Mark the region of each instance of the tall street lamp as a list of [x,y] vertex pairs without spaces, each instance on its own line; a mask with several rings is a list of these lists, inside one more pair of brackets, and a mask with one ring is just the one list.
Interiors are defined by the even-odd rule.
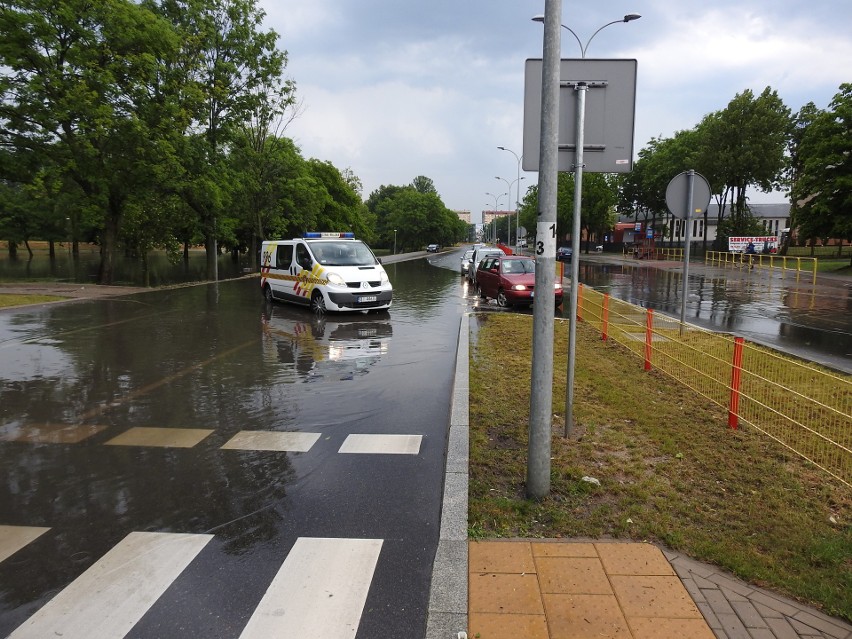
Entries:
[[[622,19],[612,21],[603,25],[594,32],[588,39],[584,45],[576,33],[569,27],[563,24],[561,26],[573,35],[579,46],[581,51],[581,57],[586,58],[588,47],[593,38],[602,30],[607,27],[614,24],[630,22],[641,18],[641,15],[637,14],[627,14]],[[531,19],[534,21],[544,23],[544,15],[536,15]]]
[[397,229],[395,229],[393,230],[394,234],[394,245],[393,252],[394,256],[396,254],[397,246]]
[[[507,190],[510,194],[511,189],[514,184],[518,183],[518,192],[519,190],[519,181],[525,179],[525,177],[518,177],[517,179],[510,182],[505,178],[504,178],[495,175],[495,179],[504,181],[507,185]],[[507,244],[511,245],[511,213],[507,213],[508,225],[508,240]],[[518,238],[518,226],[516,222],[516,245]],[[516,200],[516,215],[517,213],[518,202]]]
[[[574,171],[575,175],[574,188],[571,275],[572,282],[570,291],[569,328],[567,362],[566,401],[564,435],[569,436],[573,426],[573,411],[576,335],[580,246],[582,189],[585,115],[585,99],[588,86],[584,81],[575,85],[577,99],[576,120],[576,134]],[[602,30],[610,25],[629,22],[641,18],[639,14],[627,14],[622,19],[609,22],[598,28],[584,45],[574,31],[565,25],[560,25],[572,34],[580,46],[582,58],[586,57],[588,47],[593,38]],[[531,20],[544,23],[544,16],[535,16]]]
[[[485,194],[495,199],[494,208],[495,214],[498,209],[498,200],[504,195],[508,195],[505,193],[497,195],[487,192]],[[493,225],[496,230],[496,217],[495,216]],[[495,232],[493,237],[490,239],[494,239],[496,236],[496,232]]]
[[519,182],[521,178],[520,173],[521,164],[524,156],[518,156],[518,154],[511,150],[503,146],[498,146],[497,149],[509,152],[517,159],[517,179],[518,183],[516,193],[516,203],[515,207],[516,213],[516,244],[519,238],[519,192],[520,184]]

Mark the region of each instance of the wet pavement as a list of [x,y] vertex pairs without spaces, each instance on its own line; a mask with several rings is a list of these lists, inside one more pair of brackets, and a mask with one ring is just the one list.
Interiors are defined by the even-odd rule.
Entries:
[[[818,273],[814,284],[812,273],[755,267],[751,269],[730,266],[726,268],[695,262],[690,264],[685,317],[687,322],[715,331],[729,333],[852,374],[852,278]],[[679,318],[681,310],[682,262],[637,260],[615,254],[583,254],[580,266],[580,281],[614,297]]]
[[[5,470],[0,498],[0,637],[45,637],[57,632],[80,637],[270,637],[271,620],[301,636],[356,636],[340,628],[359,628],[357,637],[421,634],[426,624],[429,578],[438,538],[446,434],[460,314],[456,276],[418,261],[387,265],[396,293],[392,313],[318,317],[303,308],[264,303],[253,279],[0,312],[0,462]],[[138,610],[129,603],[135,595],[125,571],[150,573],[151,590]],[[309,592],[312,605],[281,610],[274,602],[293,598]]]
[[[0,460],[6,470],[0,503],[0,637],[28,621],[38,623],[14,637],[75,636],[182,637],[275,637],[270,629],[284,618],[307,637],[339,637],[322,624],[332,619],[358,628],[357,637],[400,636],[455,637],[467,624],[469,606],[466,514],[467,446],[466,342],[458,318],[477,301],[463,299],[453,252],[428,258],[440,268],[384,260],[397,292],[389,315],[318,318],[295,307],[262,304],[253,279],[85,302],[0,312]],[[716,637],[849,637],[852,629],[846,624],[665,551],[665,555]],[[158,585],[126,631],[93,633],[90,622],[97,614],[115,623],[109,607],[84,607],[105,576],[128,569],[151,572],[156,559]],[[34,614],[48,602],[66,612],[58,627]],[[311,602],[311,616],[271,605],[269,599]],[[66,614],[75,609],[84,629],[75,635]],[[624,274],[647,266],[613,265]],[[128,585],[109,582],[114,597]]]

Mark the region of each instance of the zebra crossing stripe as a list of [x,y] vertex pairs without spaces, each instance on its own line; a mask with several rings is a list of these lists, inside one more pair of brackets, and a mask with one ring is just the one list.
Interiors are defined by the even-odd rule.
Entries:
[[338,452],[343,453],[366,454],[402,454],[415,455],[419,454],[422,439],[421,435],[360,434],[359,434],[350,434],[345,440]]
[[355,638],[383,541],[379,539],[353,539],[299,538],[296,542],[264,595],[239,639],[290,639],[294,638],[351,639]]
[[66,639],[115,639],[124,637],[177,577],[213,537],[213,535],[142,532],[132,532],[12,633],[8,639],[43,639],[47,637],[62,637]]
[[49,528],[41,527],[15,526],[0,525],[0,562],[1,562],[49,530]]

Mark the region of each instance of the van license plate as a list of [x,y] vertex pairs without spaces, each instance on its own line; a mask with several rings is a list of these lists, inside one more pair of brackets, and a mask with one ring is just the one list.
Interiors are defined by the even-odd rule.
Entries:
[[359,296],[358,298],[358,302],[361,303],[376,302],[377,300],[377,296],[373,295],[371,296]]

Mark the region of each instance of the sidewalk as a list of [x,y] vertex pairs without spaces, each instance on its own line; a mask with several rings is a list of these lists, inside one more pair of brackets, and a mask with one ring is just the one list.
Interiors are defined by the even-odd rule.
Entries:
[[852,625],[799,603],[741,581],[717,568],[647,543],[589,540],[467,540],[468,480],[469,317],[464,315],[460,325],[439,544],[433,570],[426,639],[742,639],[852,639]]

